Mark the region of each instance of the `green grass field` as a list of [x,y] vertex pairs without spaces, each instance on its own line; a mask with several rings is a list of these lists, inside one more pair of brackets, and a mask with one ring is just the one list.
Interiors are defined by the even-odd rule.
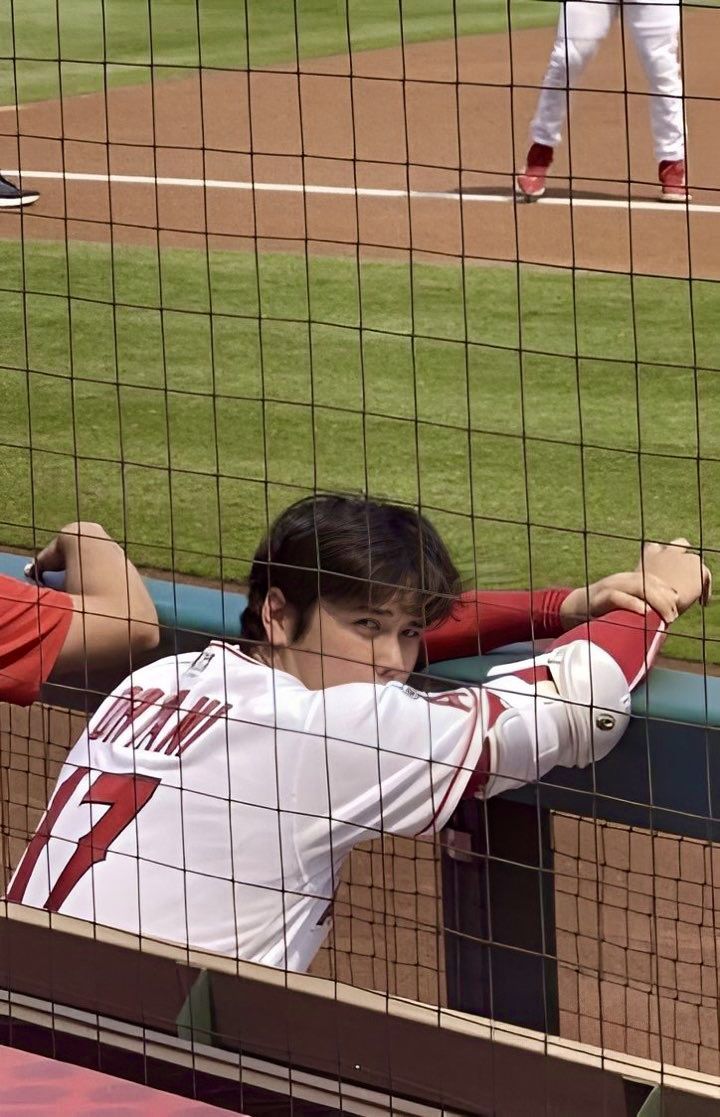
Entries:
[[[459,35],[505,32],[555,24],[559,7],[558,0],[150,0],[33,0],[29,2],[0,5],[0,103],[7,105],[100,90],[106,81],[112,86],[146,82],[179,74],[182,67],[256,67],[309,58],[453,37]],[[684,10],[718,6],[720,0],[684,0]]]
[[[223,253],[163,252],[116,248],[113,271],[109,248],[72,243],[25,245],[24,262],[17,244],[0,244],[0,333],[3,338],[0,482],[3,542],[31,546],[28,523],[50,530],[76,517],[101,520],[145,564],[214,577],[241,577],[265,521],[266,494],[272,512],[311,487],[361,490],[425,506],[448,539],[468,581],[498,586],[574,582],[590,577],[633,563],[637,538],[686,535],[720,549],[720,355],[717,349],[720,287],[712,283],[581,275],[523,267],[519,289],[513,269],[469,268],[465,285],[459,268],[426,265],[406,266],[372,262],[358,274],[352,260],[320,258],[302,258]],[[701,657],[698,641],[674,639],[674,654]],[[710,610],[708,634],[717,635],[718,612]],[[683,630],[699,635],[697,616]]]
[[[61,82],[64,95],[103,88],[105,61],[109,83],[120,84],[148,81],[152,64],[157,78],[184,66],[255,67],[305,57],[400,45],[403,39],[407,42],[447,38],[455,35],[505,31],[508,26],[508,0],[454,0],[404,0],[401,28],[399,0],[151,0],[75,0],[34,0],[25,4],[3,4],[0,10],[0,91],[6,104],[19,103],[59,96]],[[552,23],[557,18],[557,0],[510,0],[510,21],[516,29]]]

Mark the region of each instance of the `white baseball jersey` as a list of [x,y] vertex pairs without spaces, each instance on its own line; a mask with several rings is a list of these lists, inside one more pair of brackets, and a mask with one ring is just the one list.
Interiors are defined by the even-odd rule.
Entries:
[[46,814],[10,884],[8,899],[132,932],[263,963],[302,970],[308,966],[324,936],[341,863],[355,844],[381,834],[416,835],[434,832],[446,823],[479,762],[485,733],[482,692],[470,688],[427,697],[403,685],[353,684],[316,692],[307,690],[296,678],[250,659],[228,644],[212,643],[200,657],[195,652],[165,659],[137,671],[103,703],[68,756]]
[[491,671],[487,686],[426,695],[402,684],[357,683],[311,692],[295,677],[251,659],[232,646],[213,642],[204,652],[163,659],[136,672],[103,703],[65,762],[47,811],[13,877],[5,898],[135,933],[266,964],[304,971],[322,943],[342,861],[356,844],[383,833],[416,837],[442,829],[463,794],[495,794],[542,776],[556,765],[584,766],[606,755],[621,737],[628,720],[631,687],[642,679],[663,639],[661,618],[618,612],[557,638],[548,654]]

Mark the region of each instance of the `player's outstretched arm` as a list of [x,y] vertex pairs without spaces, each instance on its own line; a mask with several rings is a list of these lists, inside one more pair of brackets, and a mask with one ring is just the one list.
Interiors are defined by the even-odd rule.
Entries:
[[[156,647],[159,637],[156,611],[137,571],[118,546],[98,524],[77,523],[67,525],[26,570],[28,581],[0,575],[0,700],[29,705],[38,697],[39,687],[51,676],[56,679],[87,668],[126,669],[136,654]],[[65,591],[44,586],[42,577],[50,571],[63,572]]]
[[[306,693],[303,726],[306,754],[297,766],[303,783],[307,779],[309,802],[303,817],[318,816],[317,851],[327,840],[328,812],[342,832],[332,839],[340,844],[348,838],[343,829],[352,824],[355,840],[381,833],[415,836],[435,833],[445,825],[462,797],[493,795],[542,777],[556,765],[584,766],[605,756],[620,739],[629,721],[630,693],[651,666],[668,625],[657,611],[614,609],[602,618],[584,622],[556,639],[548,653],[495,670],[484,687],[462,687],[439,693],[422,692],[396,681],[386,685],[350,684]],[[646,547],[640,569],[665,584],[678,614],[708,595],[709,573],[683,543],[669,547]],[[317,773],[326,771],[326,778],[318,782]]]
[[561,615],[562,605],[572,591],[566,588],[533,591],[519,590],[504,591],[474,590],[463,593],[453,609],[452,615],[435,628],[425,632],[426,657],[429,663],[487,653],[503,645],[550,638],[564,631]]
[[618,573],[577,589],[561,588],[504,591],[476,590],[465,592],[455,607],[452,616],[424,636],[428,663],[486,653],[504,645],[555,638],[586,619],[602,616],[613,610],[622,609],[644,614],[647,606],[657,611],[668,624],[677,617],[674,592],[659,578],[638,568],[634,571]]
[[[472,789],[489,796],[541,777],[557,765],[583,767],[606,756],[621,738],[629,722],[631,690],[644,678],[659,650],[667,630],[667,621],[655,610],[616,609],[600,619],[583,623],[556,640],[548,653],[526,662],[494,669],[486,687],[490,713],[483,765]],[[710,573],[684,539],[668,545],[650,544],[646,546],[638,569],[645,580],[655,579],[673,594],[675,616],[681,614],[696,602],[707,602],[711,586]]]

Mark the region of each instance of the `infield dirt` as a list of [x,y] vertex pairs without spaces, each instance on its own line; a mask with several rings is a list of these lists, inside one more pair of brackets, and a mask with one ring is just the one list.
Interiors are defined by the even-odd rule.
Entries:
[[[208,71],[166,81],[29,105],[1,117],[3,165],[20,165],[32,181],[31,171],[58,171],[353,188],[463,192],[466,200],[295,193],[123,183],[35,180],[43,192],[40,203],[22,217],[24,237],[98,241],[195,247],[312,251],[398,258],[411,249],[424,258],[543,264],[667,276],[717,278],[720,274],[720,155],[716,141],[720,84],[715,55],[717,11],[686,12],[683,35],[689,137],[689,174],[696,204],[719,205],[718,213],[688,213],[684,205],[649,211],[610,206],[524,205],[477,200],[483,193],[510,198],[514,171],[523,163],[528,126],[553,37],[551,29],[450,41],[302,62],[300,71],[278,67],[261,71]],[[583,89],[573,95],[568,142],[559,151],[551,196],[567,198],[571,163],[574,198],[651,200],[658,196],[645,83],[631,43],[627,43],[627,76],[617,28],[586,72]],[[18,237],[21,217],[2,214],[0,236]]]

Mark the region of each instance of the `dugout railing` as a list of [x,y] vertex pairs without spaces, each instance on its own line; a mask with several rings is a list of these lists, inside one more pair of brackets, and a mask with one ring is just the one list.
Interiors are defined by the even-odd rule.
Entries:
[[[41,1036],[52,1032],[53,1053],[86,1061],[94,1050],[105,1051],[103,1068],[148,1080],[148,1035],[153,1032],[158,1086],[173,1080],[186,1093],[190,1075],[237,1082],[245,1110],[253,1090],[260,1089],[258,1111],[308,1099],[308,1105],[364,1113],[390,1106],[417,1113],[417,1106],[497,1115],[532,1112],[539,1091],[552,1113],[636,1113],[652,1088],[662,1083],[664,1114],[711,1114],[720,1102],[720,1079],[558,1038],[557,970],[550,818],[554,811],[708,840],[720,837],[720,761],[716,755],[720,722],[720,679],[656,668],[633,698],[633,722],[620,747],[600,764],[584,771],[556,769],[540,783],[488,802],[470,801],[460,806],[445,836],[442,874],[447,992],[447,1008],[424,1006],[314,977],[301,977],[192,954],[85,925],[10,906],[8,918],[0,922],[0,982],[4,990],[5,1040],[44,1051]],[[243,595],[161,579],[148,579],[163,629],[162,652],[201,645],[212,635],[237,636]],[[517,658],[517,652],[432,665],[438,678],[477,683],[499,660]],[[95,679],[90,692],[68,687],[47,687],[47,700],[88,710],[100,702],[106,687]],[[25,558],[2,554],[0,571],[21,576]],[[268,1063],[247,1072],[247,1058]],[[222,1052],[236,1054],[239,1061],[224,1062]]]

